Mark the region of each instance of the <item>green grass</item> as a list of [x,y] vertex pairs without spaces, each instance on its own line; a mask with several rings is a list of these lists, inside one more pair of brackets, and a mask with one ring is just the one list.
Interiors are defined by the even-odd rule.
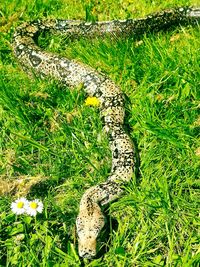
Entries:
[[[130,38],[126,40],[100,39],[69,42],[57,36],[40,37],[40,43],[45,49],[88,64],[105,73],[119,85],[127,96],[126,108],[127,112],[126,124],[129,125],[130,134],[137,145],[140,158],[140,174],[127,185],[125,195],[116,202],[110,205],[109,214],[118,221],[118,227],[112,230],[105,255],[90,262],[80,260],[77,253],[77,241],[75,233],[75,222],[81,197],[85,190],[91,186],[105,180],[109,173],[111,164],[111,155],[106,137],[102,134],[102,126],[97,109],[84,106],[86,96],[80,87],[70,91],[57,82],[49,79],[43,80],[26,75],[12,54],[10,44],[14,28],[22,22],[44,17],[92,20],[106,20],[120,18],[140,17],[151,12],[179,5],[197,5],[197,1],[143,1],[85,1],[53,0],[17,1],[5,0],[1,7],[0,72],[0,176],[1,180],[0,185],[1,194],[0,203],[0,266],[110,266],[124,267],[129,266],[178,266],[182,267],[199,266],[200,262],[199,231],[199,212],[200,188],[199,184],[200,168],[199,158],[200,152],[199,134],[200,130],[199,108],[200,104],[200,40],[199,27],[178,28],[171,32],[145,36],[137,42]],[[44,202],[45,208],[43,214],[39,215],[36,220],[27,216],[15,216],[10,209],[11,202],[15,200],[18,194],[25,195],[30,199],[39,198]],[[104,240],[100,240],[100,246],[104,244]]]

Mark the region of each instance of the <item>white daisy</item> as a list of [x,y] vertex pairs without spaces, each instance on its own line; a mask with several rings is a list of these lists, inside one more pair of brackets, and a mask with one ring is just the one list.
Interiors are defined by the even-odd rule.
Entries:
[[20,198],[11,203],[11,208],[12,212],[18,215],[22,214],[26,212],[27,204],[28,206],[28,202],[25,198],[21,197],[23,198]]
[[31,216],[36,216],[37,213],[42,213],[43,209],[43,204],[40,200],[36,199],[35,200],[29,201],[26,209],[26,213]]

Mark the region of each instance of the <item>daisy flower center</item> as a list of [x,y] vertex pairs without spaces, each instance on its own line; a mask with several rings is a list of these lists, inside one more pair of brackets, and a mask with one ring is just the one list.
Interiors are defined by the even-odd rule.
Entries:
[[24,207],[24,202],[20,201],[17,203],[17,208],[19,208],[20,209]]
[[37,209],[38,205],[36,202],[32,202],[29,204],[32,209]]

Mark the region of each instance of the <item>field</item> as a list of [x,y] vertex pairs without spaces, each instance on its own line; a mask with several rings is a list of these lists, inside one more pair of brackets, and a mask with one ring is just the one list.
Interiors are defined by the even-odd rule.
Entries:
[[[162,1],[126,0],[122,1],[72,0],[3,0],[0,7],[0,152],[0,266],[35,267],[93,266],[126,267],[174,266],[183,267],[200,266],[199,223],[200,188],[199,184],[200,170],[200,143],[199,139],[200,127],[200,34],[199,27],[178,27],[170,31],[144,35],[140,39],[128,38],[102,38],[70,40],[61,36],[49,35],[39,37],[39,44],[44,49],[87,64],[104,73],[120,86],[126,97],[126,127],[135,144],[139,163],[132,181],[126,185],[124,196],[106,208],[108,228],[104,230],[98,242],[100,250],[97,258],[91,261],[79,259],[77,248],[77,239],[75,231],[75,223],[81,197],[86,189],[105,180],[111,169],[111,154],[106,137],[103,133],[98,108],[85,105],[86,95],[80,86],[72,90],[64,87],[57,81],[47,78],[45,80],[25,74],[12,52],[11,42],[14,30],[20,23],[40,18],[59,18],[85,20],[90,21],[135,18],[143,17],[150,13],[177,6],[197,5],[199,1],[177,0]],[[31,200],[38,199],[44,203],[44,211],[35,217],[24,215],[15,215],[11,210],[11,203],[21,196]]]

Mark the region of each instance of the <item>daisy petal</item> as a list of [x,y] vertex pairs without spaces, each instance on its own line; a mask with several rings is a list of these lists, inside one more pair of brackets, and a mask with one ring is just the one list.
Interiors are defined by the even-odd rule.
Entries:
[[11,203],[11,208],[12,212],[16,214],[16,215],[20,215],[26,213],[26,207],[28,202],[25,198],[21,197],[23,198],[20,198]]
[[43,209],[43,204],[40,200],[36,199],[34,200],[33,200],[29,202],[27,207],[26,209],[26,213],[31,216],[36,216],[38,212],[39,213],[42,213]]

